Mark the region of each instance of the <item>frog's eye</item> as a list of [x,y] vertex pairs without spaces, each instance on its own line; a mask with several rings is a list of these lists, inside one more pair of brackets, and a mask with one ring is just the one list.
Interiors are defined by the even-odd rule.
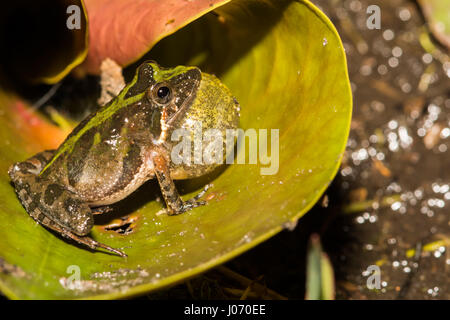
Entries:
[[158,85],[153,88],[153,97],[156,102],[160,104],[165,104],[169,102],[171,100],[172,96],[172,91],[168,85],[163,83]]
[[166,86],[162,86],[158,89],[157,94],[158,98],[163,99],[164,99],[170,95],[170,89]]

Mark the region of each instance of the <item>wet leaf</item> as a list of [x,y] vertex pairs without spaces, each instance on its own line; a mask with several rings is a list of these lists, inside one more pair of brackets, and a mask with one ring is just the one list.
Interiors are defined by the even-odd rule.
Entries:
[[436,38],[439,41],[450,50],[450,1],[434,0],[419,0],[418,2],[427,21],[429,27],[432,33]]
[[261,170],[270,164],[231,164],[204,178],[183,181],[178,184],[185,198],[189,198],[210,181],[214,184],[205,197],[209,204],[178,216],[156,215],[163,207],[156,182],[152,180],[118,205],[113,212],[98,216],[92,234],[94,239],[127,252],[128,259],[74,245],[38,225],[28,216],[15,196],[6,172],[9,165],[15,161],[22,160],[48,146],[47,140],[33,134],[23,134],[23,118],[12,120],[14,99],[4,96],[1,101],[0,196],[0,217],[2,221],[0,249],[1,263],[9,265],[8,270],[22,270],[21,276],[0,270],[0,288],[9,298],[115,298],[136,295],[179,282],[224,262],[255,246],[280,231],[287,222],[296,220],[312,207],[332,180],[339,166],[348,135],[351,113],[351,94],[342,44],[332,24],[320,11],[307,1],[277,1],[235,0],[215,10],[161,41],[148,55],[167,67],[177,64],[195,64],[219,76],[236,96],[241,105],[241,128],[267,129],[270,138],[270,129],[279,129],[279,165],[274,152],[272,158],[275,174],[262,176]]

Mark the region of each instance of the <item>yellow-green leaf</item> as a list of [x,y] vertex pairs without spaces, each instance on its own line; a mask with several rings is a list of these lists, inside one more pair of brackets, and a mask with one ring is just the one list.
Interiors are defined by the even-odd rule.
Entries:
[[[202,17],[160,42],[148,55],[166,66],[181,64],[197,64],[205,71],[217,74],[236,96],[241,105],[241,129],[279,129],[279,162],[276,174],[262,176],[260,170],[269,164],[232,164],[204,178],[184,181],[178,184],[187,199],[209,182],[215,184],[206,196],[209,204],[177,216],[155,215],[164,205],[156,199],[160,196],[156,181],[150,182],[119,204],[114,212],[99,217],[91,235],[97,240],[124,251],[129,255],[126,259],[100,251],[92,251],[69,243],[38,225],[28,216],[15,196],[6,172],[9,165],[43,149],[41,137],[21,134],[23,118],[11,123],[13,98],[3,95],[0,101],[1,114],[0,183],[0,218],[3,224],[0,233],[0,288],[9,298],[115,298],[136,295],[176,283],[226,261],[251,248],[280,231],[285,223],[299,218],[312,207],[332,180],[339,166],[348,135],[352,103],[344,51],[337,32],[329,20],[308,1],[275,1],[235,0]],[[130,232],[116,233],[117,226],[125,223]]]
[[427,21],[429,27],[432,33],[435,37],[438,40],[448,49],[450,49],[450,2],[445,0],[419,0],[418,2]]

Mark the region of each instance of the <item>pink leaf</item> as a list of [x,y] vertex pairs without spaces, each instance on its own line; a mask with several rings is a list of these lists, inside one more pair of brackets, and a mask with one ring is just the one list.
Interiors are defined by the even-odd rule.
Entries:
[[102,60],[108,57],[118,62],[121,66],[125,66],[137,60],[142,56],[156,43],[162,38],[173,33],[187,24],[208,12],[228,2],[229,0],[148,0],[84,0],[88,16],[89,34],[89,48],[87,58],[81,68],[90,73],[99,73],[99,67]]

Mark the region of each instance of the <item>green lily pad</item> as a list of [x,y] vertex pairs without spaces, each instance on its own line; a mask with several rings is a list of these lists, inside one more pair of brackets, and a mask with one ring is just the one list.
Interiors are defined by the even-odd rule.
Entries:
[[164,205],[157,199],[160,195],[155,181],[149,182],[118,205],[115,212],[98,217],[91,236],[97,240],[128,253],[127,259],[99,251],[91,251],[67,242],[33,222],[17,200],[6,173],[9,165],[43,149],[42,140],[20,132],[27,117],[17,117],[14,107],[15,99],[0,93],[0,191],[0,216],[2,223],[0,235],[0,288],[9,298],[42,299],[98,298],[105,299],[133,296],[179,282],[235,257],[281,231],[287,222],[295,221],[311,208],[331,182],[338,169],[349,132],[352,102],[344,51],[337,32],[325,15],[307,1],[274,1],[237,0],[230,2],[197,20],[160,42],[149,54],[163,65],[184,64],[198,64],[203,70],[217,74],[236,96],[241,105],[241,129],[279,129],[279,163],[275,175],[261,175],[261,168],[267,168],[269,164],[231,164],[204,178],[184,181],[178,184],[184,192],[183,197],[189,198],[210,181],[214,185],[206,195],[207,205],[177,216],[155,215]]

